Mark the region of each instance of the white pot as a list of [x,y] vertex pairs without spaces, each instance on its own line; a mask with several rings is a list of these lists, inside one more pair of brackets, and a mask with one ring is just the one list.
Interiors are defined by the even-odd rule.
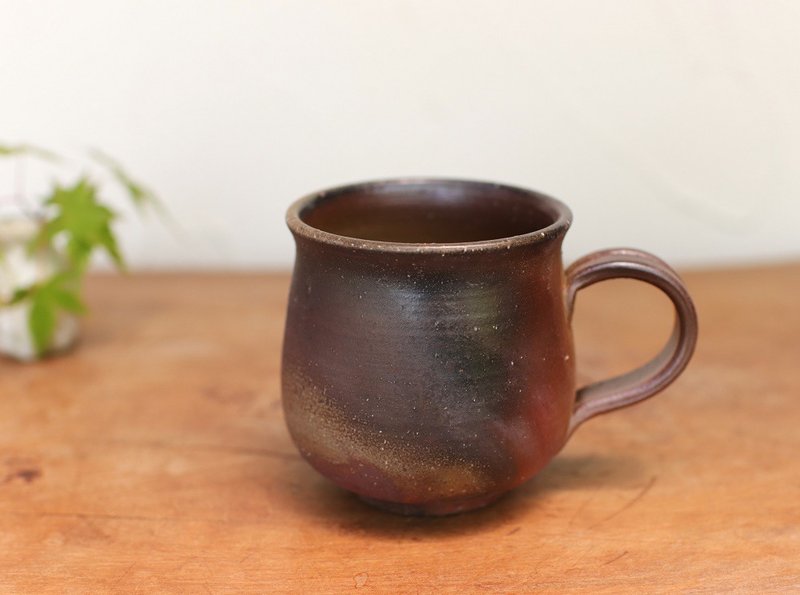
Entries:
[[[28,253],[27,244],[34,237],[38,230],[37,224],[30,219],[19,217],[0,220],[0,299],[4,302],[10,299],[17,289],[28,287],[49,277],[59,269],[59,257],[53,252]],[[34,341],[29,329],[29,319],[30,304],[25,301],[12,306],[0,307],[0,353],[24,361],[30,361],[38,359]],[[78,322],[76,316],[61,312],[47,353],[60,351],[69,347],[76,341],[78,333]]]

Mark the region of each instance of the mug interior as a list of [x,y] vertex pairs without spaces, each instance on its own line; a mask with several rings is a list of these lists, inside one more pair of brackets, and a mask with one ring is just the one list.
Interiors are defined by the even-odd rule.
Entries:
[[302,201],[297,214],[302,222],[323,232],[356,239],[383,242],[421,244],[441,244],[479,242],[508,238],[538,232],[569,218],[567,209],[558,201],[531,191],[491,183],[450,180],[397,180],[353,185],[317,194]]

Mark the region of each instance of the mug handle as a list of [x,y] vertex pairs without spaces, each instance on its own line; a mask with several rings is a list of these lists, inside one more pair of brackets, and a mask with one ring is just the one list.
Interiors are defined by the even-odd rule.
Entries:
[[566,271],[566,305],[568,318],[571,322],[576,293],[581,289],[603,280],[614,278],[631,278],[647,282],[661,289],[670,299],[675,307],[676,317],[672,335],[660,353],[648,363],[628,373],[606,380],[590,384],[578,390],[569,428],[568,435],[589,418],[647,399],[664,389],[676,379],[688,364],[695,347],[698,331],[697,317],[694,305],[683,282],[672,268],[654,255],[635,249],[619,248],[594,252],[574,262]]

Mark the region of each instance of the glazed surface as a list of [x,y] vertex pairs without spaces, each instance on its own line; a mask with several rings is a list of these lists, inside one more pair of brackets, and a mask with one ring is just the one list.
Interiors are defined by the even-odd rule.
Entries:
[[319,471],[343,487],[373,500],[421,506],[421,512],[457,510],[463,503],[498,496],[534,475],[563,445],[574,398],[573,350],[564,305],[560,236],[544,242],[515,245],[501,251],[436,254],[386,254],[324,245],[307,238],[297,238],[297,256],[290,296],[283,356],[283,403],[289,430],[301,453]]

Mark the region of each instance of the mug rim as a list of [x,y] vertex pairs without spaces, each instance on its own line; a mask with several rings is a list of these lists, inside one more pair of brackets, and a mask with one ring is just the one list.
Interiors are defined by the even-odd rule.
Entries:
[[[568,206],[559,200],[540,192],[512,185],[487,181],[440,177],[400,177],[365,181],[341,185],[313,192],[293,201],[286,213],[286,223],[293,235],[344,248],[395,253],[440,253],[469,252],[507,249],[516,246],[540,243],[564,235],[572,223],[572,213]],[[309,208],[314,208],[315,202],[356,191],[367,192],[389,187],[396,187],[406,185],[469,186],[505,190],[526,195],[548,206],[555,214],[555,220],[548,225],[522,234],[484,240],[448,243],[440,242],[423,243],[374,240],[342,235],[322,230],[303,221],[300,213]]]

